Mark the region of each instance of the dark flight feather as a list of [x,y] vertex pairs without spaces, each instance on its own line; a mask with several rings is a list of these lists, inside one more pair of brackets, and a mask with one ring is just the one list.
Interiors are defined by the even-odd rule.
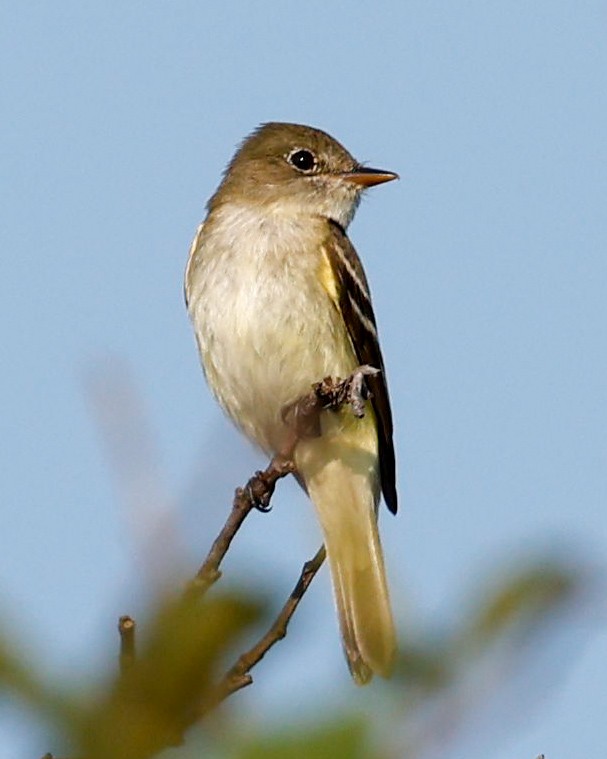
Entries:
[[395,514],[397,510],[397,501],[395,455],[393,441],[393,424],[384,364],[377,336],[377,330],[367,282],[362,265],[355,250],[342,227],[334,221],[330,221],[330,234],[327,246],[330,261],[338,286],[339,306],[360,365],[367,364],[380,370],[379,374],[367,377],[366,381],[372,394],[372,405],[377,419],[378,431],[380,472],[382,492],[388,509]]

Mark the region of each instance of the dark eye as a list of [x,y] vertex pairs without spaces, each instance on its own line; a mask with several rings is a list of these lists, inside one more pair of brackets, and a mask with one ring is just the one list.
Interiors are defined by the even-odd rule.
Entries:
[[311,151],[304,149],[296,149],[290,153],[287,159],[297,170],[304,172],[310,172],[316,167],[317,161],[315,156]]

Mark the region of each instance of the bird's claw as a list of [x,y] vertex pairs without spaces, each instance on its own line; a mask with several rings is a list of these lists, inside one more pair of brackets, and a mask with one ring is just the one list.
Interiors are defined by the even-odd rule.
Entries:
[[354,415],[358,418],[364,417],[365,403],[372,396],[365,379],[368,376],[375,376],[380,373],[380,370],[368,365],[362,365],[352,373],[347,381],[345,391],[346,392],[345,399],[351,407]]
[[254,508],[263,513],[271,512],[272,508],[270,501],[274,491],[274,484],[268,483],[264,477],[264,473],[258,470],[254,476],[246,485],[244,489],[247,499],[252,503]]

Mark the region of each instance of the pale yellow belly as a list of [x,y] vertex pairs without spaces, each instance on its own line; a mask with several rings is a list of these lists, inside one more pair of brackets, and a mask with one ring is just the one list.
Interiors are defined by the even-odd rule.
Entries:
[[286,433],[281,414],[283,408],[311,390],[311,385],[327,376],[347,376],[355,367],[357,363],[343,320],[326,292],[314,278],[302,276],[303,272],[285,266],[281,278],[276,271],[270,276],[244,277],[241,272],[231,279],[229,292],[210,286],[213,275],[212,267],[208,274],[208,285],[193,312],[203,365],[208,383],[224,409],[247,436],[270,454],[279,449]]

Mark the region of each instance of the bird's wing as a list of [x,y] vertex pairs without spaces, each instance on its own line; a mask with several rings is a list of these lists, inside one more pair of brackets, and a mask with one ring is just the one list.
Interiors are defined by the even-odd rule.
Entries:
[[333,276],[330,294],[344,321],[359,364],[367,364],[380,370],[379,374],[367,377],[366,381],[372,393],[372,404],[377,419],[381,485],[384,499],[389,510],[395,514],[397,510],[395,455],[393,441],[393,423],[384,365],[378,339],[376,323],[366,278],[360,259],[342,227],[332,220],[329,225],[330,230],[324,248]]

